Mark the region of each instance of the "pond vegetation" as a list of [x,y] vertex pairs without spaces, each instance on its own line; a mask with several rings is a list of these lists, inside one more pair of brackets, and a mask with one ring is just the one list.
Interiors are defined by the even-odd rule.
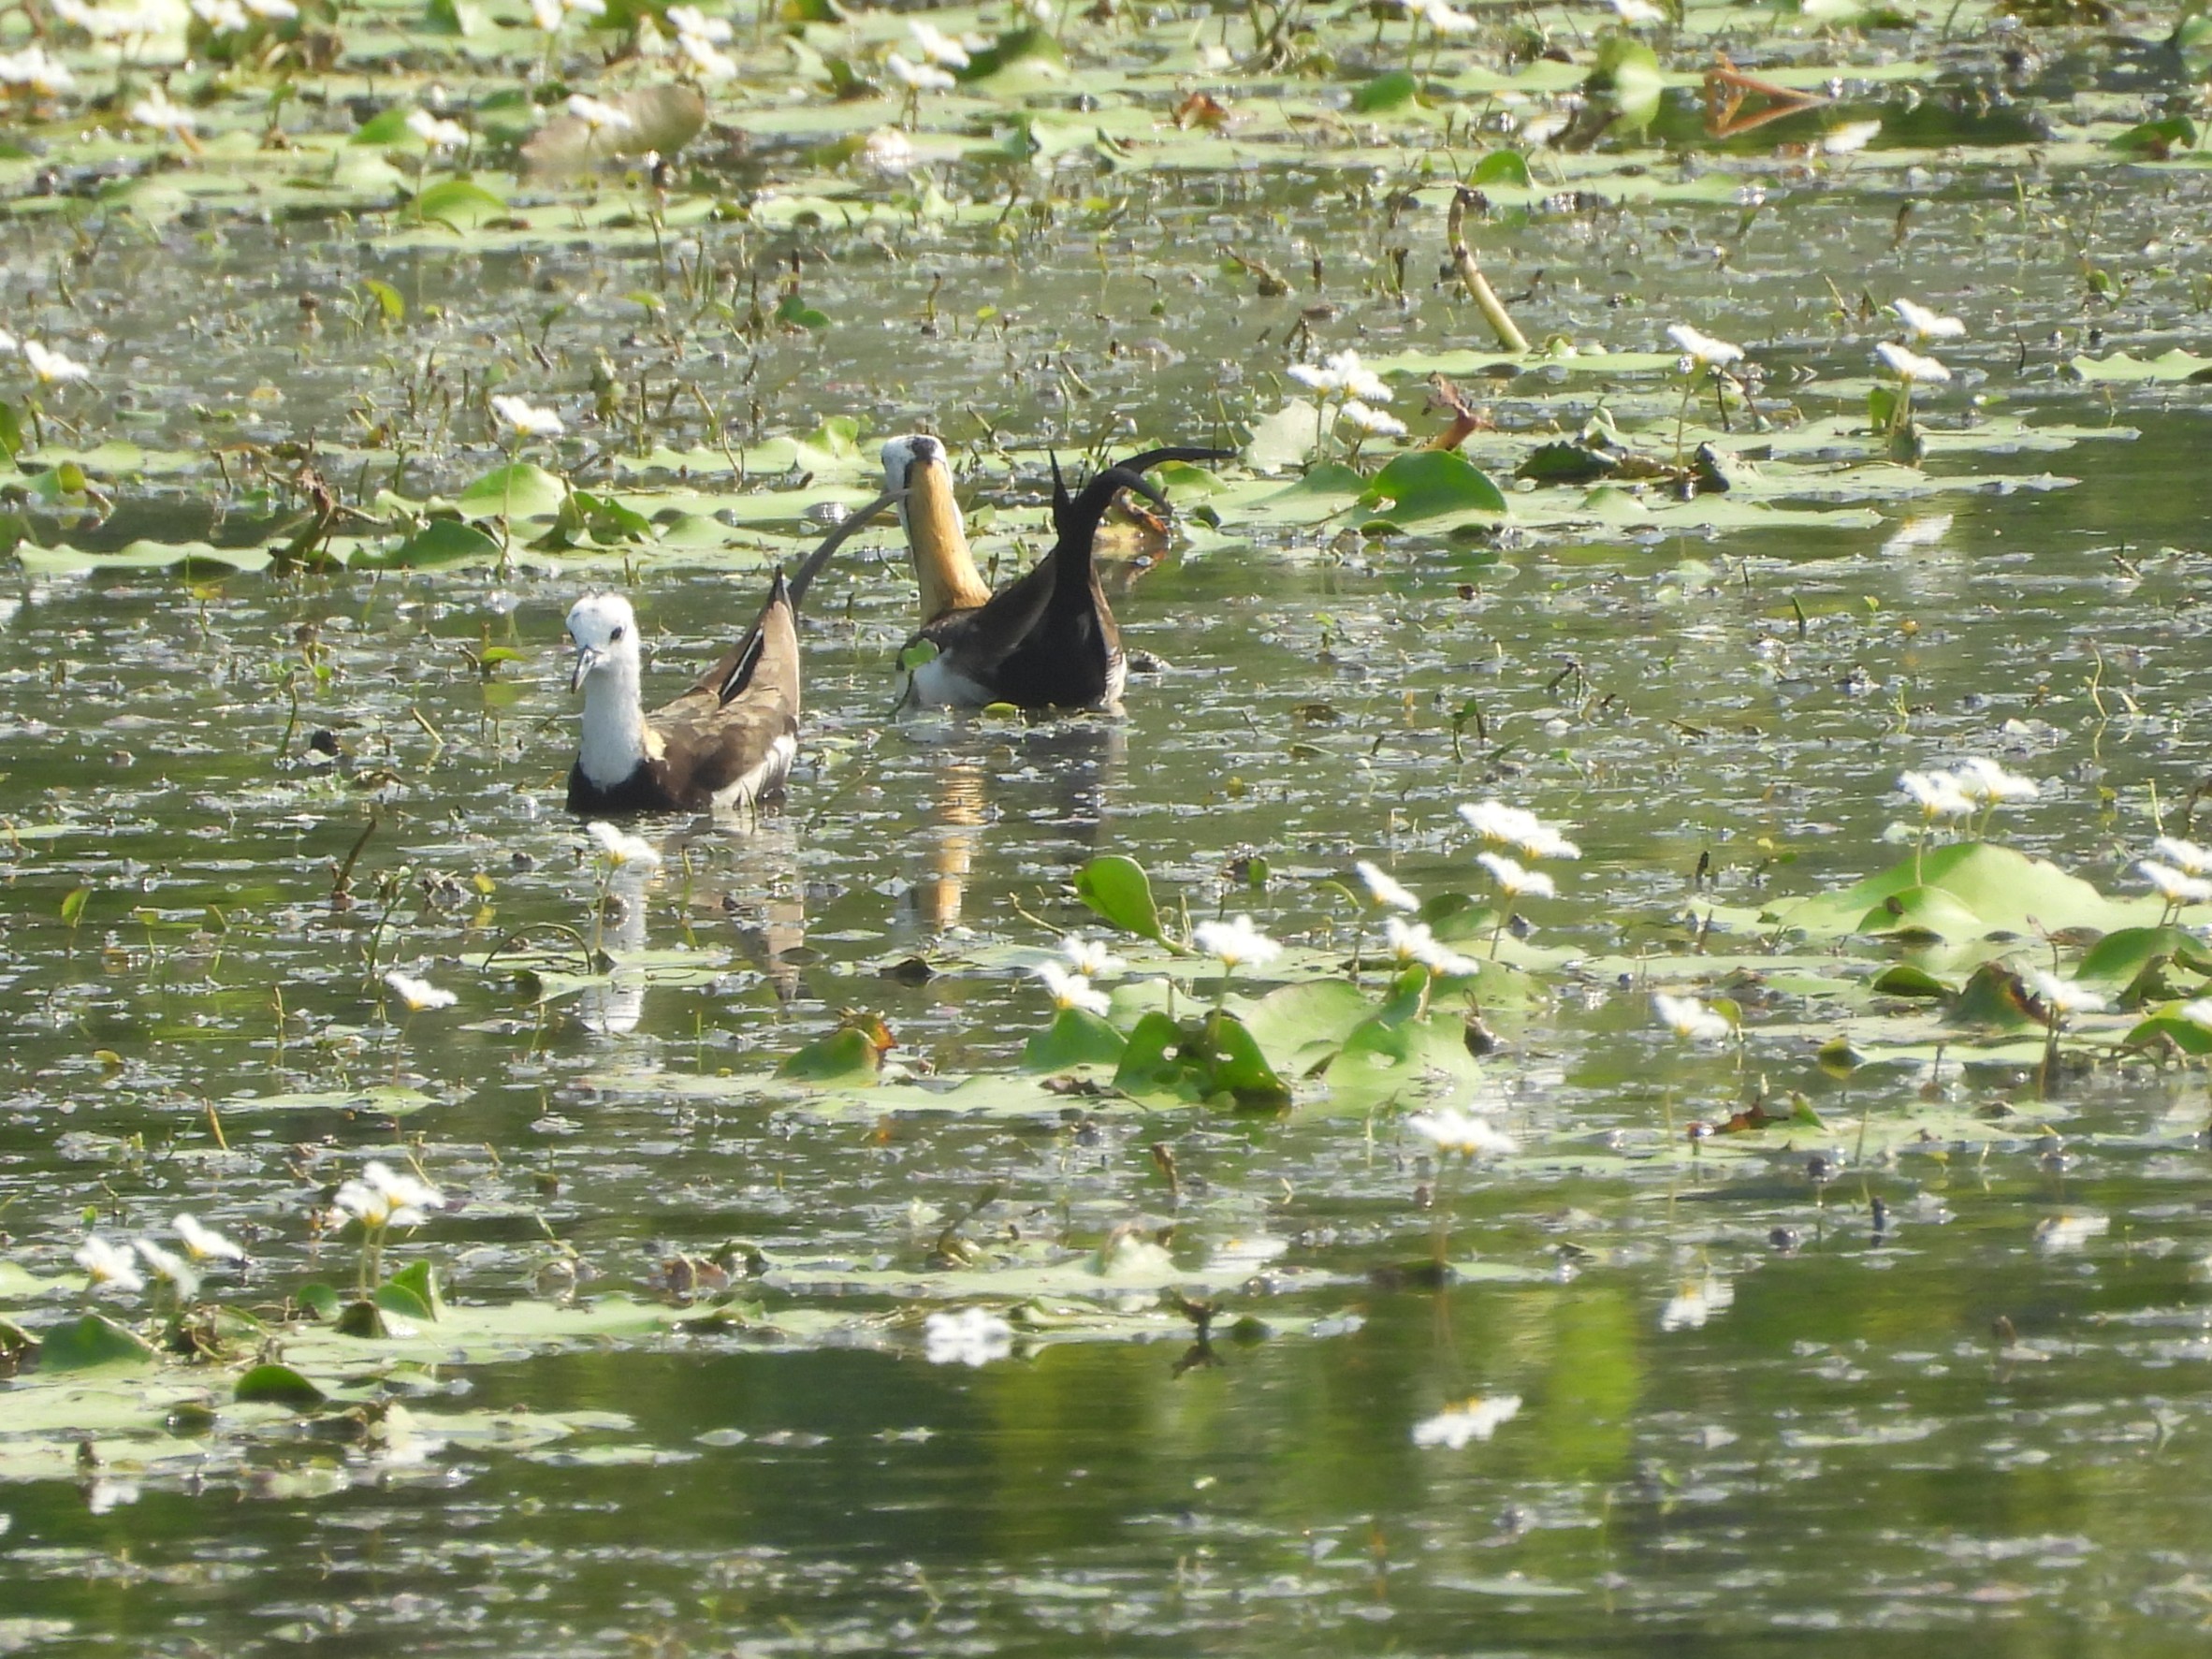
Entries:
[[[26,0],[0,15],[0,958],[8,1055],[0,1139],[0,1652],[967,1652],[1714,1651],[2194,1652],[2211,1576],[2211,832],[2206,744],[2207,14],[2074,0],[1458,7],[1446,3],[700,7],[595,0]],[[800,751],[779,809],[609,820],[564,811],[583,675],[562,618],[604,591],[654,706],[743,634],[781,570],[880,503],[886,442],[937,436],[984,583],[1002,587],[1055,546],[1056,480],[1157,459],[1095,546],[1131,673],[1120,710],[911,709],[933,644],[896,522],[860,528],[800,595]]]

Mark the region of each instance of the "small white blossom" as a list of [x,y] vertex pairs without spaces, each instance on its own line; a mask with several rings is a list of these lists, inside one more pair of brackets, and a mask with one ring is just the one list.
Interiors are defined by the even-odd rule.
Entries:
[[1458,814],[1486,843],[1513,848],[1531,859],[1553,858],[1571,861],[1580,858],[1580,847],[1528,811],[1492,799],[1459,806]]
[[909,30],[924,62],[950,69],[967,68],[971,65],[970,55],[961,44],[924,20],[915,17],[910,21]]
[[649,840],[625,833],[606,822],[593,822],[587,825],[587,833],[613,866],[621,867],[634,865],[642,868],[658,867],[662,862],[661,852]]
[[1556,887],[1552,878],[1541,872],[1529,870],[1515,861],[1499,853],[1486,851],[1477,855],[1476,862],[1490,873],[1503,895],[1509,897],[1527,895],[1550,898],[1556,896]]
[[1678,997],[1666,993],[1653,993],[1652,1003],[1660,1021],[1677,1037],[1695,1041],[1721,1041],[1731,1036],[1736,1028],[1725,1015],[1706,1006],[1701,999],[1694,997]]
[[1405,1118],[1406,1127],[1442,1151],[1456,1152],[1469,1157],[1511,1157],[1518,1149],[1517,1142],[1485,1117],[1451,1107],[1419,1112]]
[[144,1280],[134,1265],[130,1247],[115,1245],[97,1233],[89,1233],[72,1257],[76,1263],[87,1273],[92,1288],[110,1286],[126,1293],[144,1288]]
[[2185,1004],[2174,1011],[2178,1017],[2212,1031],[2212,998],[2198,998]]
[[1744,349],[1737,344],[1707,335],[1688,324],[1675,324],[1666,328],[1666,338],[1699,368],[1724,367],[1744,358]]
[[952,74],[932,65],[913,63],[898,52],[891,52],[886,59],[886,65],[894,77],[911,92],[951,91],[957,82]]
[[521,435],[527,437],[555,436],[562,433],[565,429],[559,415],[551,409],[532,405],[519,396],[495,395],[490,398],[491,408],[498,418]]
[[1393,956],[1402,964],[1418,964],[1428,968],[1433,974],[1448,976],[1471,975],[1480,971],[1480,963],[1451,950],[1434,938],[1428,924],[1408,924],[1394,916],[1388,919],[1385,924],[1386,941]]
[[57,350],[51,349],[37,341],[26,339],[21,342],[22,354],[35,379],[43,385],[57,385],[83,381],[89,378],[90,369]]
[[2180,838],[2161,836],[2154,841],[2152,851],[2161,859],[2192,876],[2212,875],[2212,851]]
[[703,80],[721,80],[734,78],[738,73],[738,65],[733,57],[704,37],[687,32],[677,35],[677,49],[689,66]]
[[1659,1326],[1665,1332],[1703,1328],[1713,1315],[1726,1310],[1733,1303],[1733,1286],[1728,1280],[1709,1274],[1701,1282],[1684,1283],[1662,1311]]
[[2212,901],[2212,880],[2191,876],[2181,870],[2149,860],[2141,860],[2134,866],[2168,904],[2181,905]]
[[1902,323],[1913,340],[1922,342],[1962,337],[1966,331],[1964,323],[1957,317],[1943,315],[1908,298],[1901,297],[1891,301],[1891,309]]
[[438,117],[419,108],[410,111],[405,124],[408,131],[432,150],[451,150],[462,148],[468,143],[469,135],[466,129],[454,121]]
[[214,34],[242,31],[250,26],[250,20],[244,7],[236,0],[189,0],[189,10]]
[[2069,1254],[2082,1250],[2089,1239],[2108,1233],[2110,1227],[2109,1216],[2091,1213],[2074,1213],[2046,1218],[2036,1225],[2034,1235],[2036,1247],[2045,1254]]
[[276,22],[291,21],[299,15],[298,7],[293,0],[241,0],[246,9],[266,21]]
[[397,1171],[381,1160],[370,1160],[359,1179],[344,1182],[334,1194],[332,1218],[337,1225],[355,1218],[372,1230],[418,1225],[427,1219],[429,1211],[443,1207],[443,1194],[410,1172]]
[[1918,354],[1897,342],[1884,342],[1875,346],[1875,354],[1884,365],[1901,381],[1910,384],[1933,384],[1946,382],[1952,378],[1950,370],[1935,358]]
[[190,138],[196,125],[196,116],[175,104],[157,87],[132,105],[128,112],[131,122],[182,139]]
[[1012,1342],[1012,1328],[1005,1319],[979,1306],[955,1313],[931,1313],[924,1324],[926,1357],[930,1364],[961,1363],[976,1368],[1011,1356]]
[[1416,0],[1408,8],[1427,22],[1437,36],[1464,36],[1478,32],[1480,25],[1475,17],[1449,5],[1447,0]]
[[1091,940],[1081,934],[1071,933],[1063,937],[1061,946],[1064,956],[1076,971],[1093,979],[1122,971],[1127,966],[1125,960],[1112,953],[1105,940]]
[[1409,429],[1403,421],[1357,399],[1349,399],[1339,408],[1339,418],[1354,427],[1364,436],[1386,437],[1404,437]]
[[1662,23],[1667,21],[1667,14],[1665,9],[1648,0],[1611,0],[1612,8],[1623,22],[1633,27]]
[[1498,1428],[1518,1415],[1522,1401],[1519,1395],[1475,1396],[1414,1425],[1410,1435],[1418,1447],[1462,1449],[1471,1441],[1489,1441]]
[[734,26],[726,18],[710,16],[696,7],[679,4],[670,6],[665,14],[671,28],[680,36],[689,36],[715,45],[729,44],[734,38]]
[[384,983],[415,1012],[438,1010],[453,1006],[458,1000],[457,994],[395,968],[384,974]]
[[2031,994],[2059,1018],[2077,1012],[2097,1012],[2108,1007],[2106,997],[2071,980],[2044,969],[2030,968],[2022,977]]
[[1992,805],[2006,801],[2037,798],[2041,788],[2035,780],[2009,771],[1997,762],[1982,756],[1970,756],[1951,772],[1953,782],[1959,792],[1977,803]]
[[1879,120],[1870,120],[1842,124],[1827,132],[1821,140],[1820,147],[1823,153],[1834,155],[1854,153],[1864,149],[1882,130],[1883,123]]
[[1928,822],[1972,817],[1977,808],[1977,803],[1962,791],[1956,777],[1948,772],[1921,772],[1909,770],[1900,775],[1898,788],[1919,807],[1924,820]]
[[568,98],[565,108],[570,116],[583,123],[591,133],[625,130],[634,127],[634,119],[624,110],[609,103],[583,94],[574,94]]
[[40,46],[35,43],[13,54],[0,54],[0,87],[21,88],[41,96],[55,96],[73,90],[76,84],[74,74],[65,64],[52,57]]
[[549,35],[558,32],[565,23],[566,10],[560,0],[530,0],[533,22],[538,29]]
[[1257,930],[1248,915],[1239,915],[1230,922],[1215,921],[1199,924],[1192,932],[1197,946],[1232,968],[1241,966],[1264,967],[1280,955],[1283,948],[1278,942]]
[[173,1220],[172,1226],[184,1245],[187,1254],[196,1261],[217,1259],[244,1259],[247,1254],[242,1247],[215,1230],[205,1225],[190,1213],[180,1213]]
[[135,1242],[137,1253],[156,1276],[168,1282],[180,1302],[189,1302],[197,1296],[202,1276],[186,1259],[152,1240],[141,1238]]
[[1111,1007],[1107,995],[1093,988],[1086,975],[1063,968],[1059,964],[1049,961],[1036,965],[1033,971],[1044,983],[1057,1009],[1084,1011],[1103,1018]]
[[1288,371],[1291,379],[1325,395],[1359,399],[1371,405],[1393,400],[1389,386],[1363,366],[1357,351],[1347,350],[1328,356],[1320,366],[1294,365]]
[[1360,861],[1355,866],[1357,875],[1367,890],[1372,903],[1378,907],[1414,912],[1420,909],[1420,902],[1416,895],[1371,861]]

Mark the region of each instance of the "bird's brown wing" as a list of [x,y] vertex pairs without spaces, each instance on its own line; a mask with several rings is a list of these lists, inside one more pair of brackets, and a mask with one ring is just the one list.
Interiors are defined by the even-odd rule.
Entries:
[[798,647],[793,612],[780,572],[751,631],[683,693],[648,716],[654,764],[672,796],[696,807],[754,773],[760,774],[749,792],[757,797],[779,787],[794,749],[801,705]]

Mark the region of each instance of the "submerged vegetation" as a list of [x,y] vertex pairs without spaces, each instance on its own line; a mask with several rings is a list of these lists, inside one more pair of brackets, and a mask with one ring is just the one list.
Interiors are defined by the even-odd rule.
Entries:
[[[662,7],[620,0],[32,0],[0,16],[1,977],[10,1002],[0,1201],[0,1652],[128,1640],[254,1652],[432,1619],[486,1652],[1270,1647],[1448,1649],[1479,1606],[1523,1647],[1987,1625],[2019,1607],[2147,1641],[2202,1609],[2202,1344],[2212,980],[2204,744],[2205,110],[2212,17],[2100,5],[1612,4],[1544,12],[1403,4]],[[808,604],[802,756],[780,813],[582,822],[560,810],[575,737],[559,621],[581,588],[621,589],[649,691],[735,637],[778,567],[876,493],[882,440],[921,429],[956,454],[978,557],[1000,586],[1053,544],[1052,478],[1156,444],[1188,447],[1098,543],[1133,665],[1126,714],[895,716],[914,605],[894,538],[863,531]],[[465,1509],[488,1579],[438,1577]],[[127,1616],[72,1587],[129,1580]]]

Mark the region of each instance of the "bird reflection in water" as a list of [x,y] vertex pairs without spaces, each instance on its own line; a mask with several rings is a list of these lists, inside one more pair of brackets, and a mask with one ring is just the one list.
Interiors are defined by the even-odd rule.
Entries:
[[782,1003],[799,995],[801,969],[808,959],[804,895],[793,827],[780,816],[703,819],[670,833],[659,843],[660,864],[635,858],[614,866],[607,879],[597,935],[600,948],[614,965],[604,980],[584,987],[578,1015],[588,1029],[605,1036],[634,1032],[642,1020],[648,973],[636,960],[648,948],[648,918],[655,903],[680,906],[681,944],[691,947],[710,946],[729,926],[745,959],[760,972]]
[[1013,728],[960,724],[948,728],[949,741],[934,755],[937,779],[928,824],[927,869],[903,896],[910,921],[924,935],[936,936],[962,924],[970,902],[968,889],[992,824],[1010,816],[1027,825],[1056,827],[1065,847],[1022,848],[1013,858],[1077,868],[1094,853],[1125,768],[1128,734],[1120,721],[1083,720]]

